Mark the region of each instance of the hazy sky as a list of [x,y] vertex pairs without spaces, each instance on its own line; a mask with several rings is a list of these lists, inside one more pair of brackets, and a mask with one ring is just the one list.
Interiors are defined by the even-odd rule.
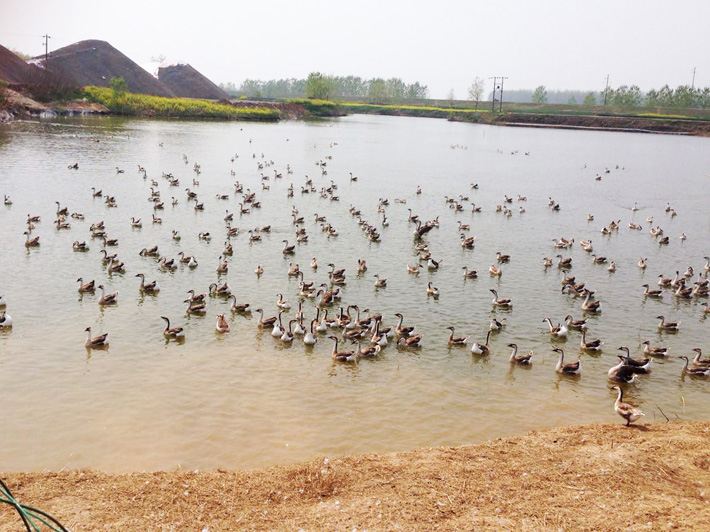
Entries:
[[373,0],[353,2],[276,0],[218,2],[127,0],[108,2],[81,0],[0,0],[0,44],[33,55],[44,53],[42,34],[50,34],[50,50],[88,39],[105,40],[139,64],[149,63],[151,56],[165,55],[168,61],[189,63],[216,83],[232,81],[238,85],[245,79],[305,78],[312,70],[334,75],[357,75],[363,77],[398,77],[409,83],[418,81],[429,86],[431,97],[445,98],[452,88],[457,98],[466,98],[466,89],[476,75],[485,79],[488,93],[492,76],[507,75],[506,88],[521,89],[544,85],[549,89],[602,90],[608,73],[611,87],[637,83],[643,90],[690,83],[696,66],[695,86],[710,86],[710,0],[576,0],[445,1],[434,2]]

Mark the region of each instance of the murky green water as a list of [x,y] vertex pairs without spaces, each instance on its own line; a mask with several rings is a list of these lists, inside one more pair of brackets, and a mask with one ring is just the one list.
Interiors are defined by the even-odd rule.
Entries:
[[[98,119],[16,123],[0,129],[0,193],[10,195],[14,204],[0,207],[0,289],[15,326],[0,332],[0,471],[87,466],[113,471],[210,467],[248,468],[300,460],[319,454],[403,450],[421,446],[462,444],[534,429],[574,423],[618,422],[606,375],[621,344],[639,357],[641,340],[671,347],[673,355],[690,354],[693,347],[710,348],[700,300],[678,300],[668,291],[661,301],[643,299],[641,285],[692,266],[698,274],[710,252],[709,202],[710,148],[709,139],[633,134],[499,128],[422,119],[354,116],[326,123],[289,122],[276,125]],[[275,316],[278,292],[291,302],[290,320],[298,303],[298,280],[287,276],[289,263],[299,263],[307,281],[326,282],[329,261],[348,272],[341,302],[384,313],[386,325],[394,325],[397,311],[424,336],[423,348],[411,352],[387,346],[378,358],[348,365],[331,363],[332,342],[322,335],[312,350],[296,340],[289,347],[257,327],[258,316],[230,315],[227,300],[210,297],[205,317],[186,317],[183,301],[189,288],[204,293],[211,282],[227,281],[238,298]],[[581,354],[583,373],[579,379],[559,378],[544,318],[582,317],[580,300],[560,293],[563,271],[542,268],[542,257],[555,255],[552,238],[574,238],[572,274],[596,291],[604,312],[590,318],[589,337],[605,340],[602,354]],[[655,360],[652,373],[625,387],[628,400],[641,407],[649,420],[663,420],[659,407],[671,418],[707,419],[710,382],[682,377],[680,359]],[[417,262],[407,208],[426,220],[439,217],[440,226],[426,237],[435,260],[444,259],[440,270],[408,276],[405,265]],[[109,275],[101,260],[102,241],[90,238],[89,225],[102,220],[119,245],[108,249],[126,263],[126,273]],[[196,256],[200,266],[165,272],[138,251],[155,244],[169,260],[182,251]],[[225,239],[225,210],[235,213],[233,225],[240,227],[226,276],[215,272]],[[104,283],[108,292],[119,291],[118,305],[100,308],[97,295],[78,296],[76,278]],[[491,339],[491,357],[471,356],[472,340],[484,341],[490,317],[506,317],[507,327]],[[282,255],[283,239],[295,242],[292,207],[297,207],[310,239],[291,256]],[[255,193],[262,207],[240,217],[235,179]],[[86,217],[60,232],[53,225],[57,202]],[[369,242],[348,209],[352,204],[382,233],[381,243]],[[532,368],[510,367],[509,342],[536,353]],[[162,224],[151,224],[150,180],[156,180],[165,205]],[[109,332],[109,350],[86,352],[83,330],[90,325],[94,334]],[[32,234],[41,236],[41,247],[26,250],[23,235],[27,213],[43,217]],[[161,314],[187,330],[185,343],[165,342]],[[300,192],[308,175],[317,191],[334,181],[339,202]],[[498,250],[513,256],[499,281],[486,273]],[[592,238],[595,252],[617,262],[612,275],[577,244]],[[514,301],[513,311],[492,311],[490,287]],[[448,325],[472,338],[464,348],[447,348]],[[161,284],[160,294],[140,296],[138,272]],[[678,334],[658,333],[656,315],[683,322]],[[461,249],[457,221],[470,225],[476,249]],[[564,345],[569,360],[579,357],[579,334],[572,331]],[[215,333],[215,315],[227,312],[232,332],[223,336]],[[671,238],[665,247],[649,234],[648,216]],[[247,230],[271,224],[261,243],[249,244]],[[186,198],[185,187],[197,192],[206,209],[197,213]],[[340,234],[328,238],[313,214],[324,215]],[[514,199],[510,218],[494,211],[506,194]],[[378,198],[388,198],[389,227],[381,227]],[[116,209],[92,196],[92,186],[117,199]],[[621,220],[621,230],[607,237],[599,231],[612,220]],[[458,215],[444,201],[469,195]],[[462,266],[479,270],[480,279],[463,281]],[[375,290],[373,274],[388,278],[387,289]],[[438,300],[425,294],[429,280],[441,291]],[[78,254],[71,245],[85,239],[91,250]],[[368,272],[356,275],[359,258],[367,260]],[[181,184],[172,188],[162,173],[172,173]],[[315,315],[314,303],[303,304],[308,321]],[[549,196],[561,204],[559,213],[548,208]],[[679,213],[674,219],[664,211],[667,201]],[[645,272],[635,265],[640,257],[649,257]],[[131,217],[143,219],[142,229],[131,228]],[[626,228],[631,219],[644,227],[640,232]],[[212,242],[197,239],[200,232],[211,232]],[[266,272],[258,279],[253,270],[260,263]],[[183,235],[179,243],[171,239],[172,229]],[[309,265],[314,256],[321,266],[314,272]],[[289,184],[294,183],[294,198],[286,197]],[[263,191],[261,173],[271,177]],[[472,215],[470,201],[483,208]],[[327,162],[325,176],[316,161]]]

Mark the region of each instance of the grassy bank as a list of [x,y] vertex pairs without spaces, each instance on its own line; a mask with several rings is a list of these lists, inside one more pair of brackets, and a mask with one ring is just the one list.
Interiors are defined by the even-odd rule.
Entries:
[[[512,531],[516,532],[710,530],[710,452],[707,445],[710,426],[708,422],[657,423],[626,427],[619,424],[567,427],[530,433],[471,446],[434,448],[391,454],[364,454],[251,471],[189,471],[134,473],[114,475],[90,470],[0,474],[15,496],[24,503],[48,512],[72,530],[135,531],[176,530],[443,530]],[[18,519],[6,505],[0,505],[0,530],[20,530]]]
[[112,113],[134,116],[144,116],[190,118],[205,118],[247,120],[274,121],[279,120],[279,113],[272,109],[248,107],[239,107],[205,100],[181,98],[167,98],[141,94],[125,93],[117,95],[110,88],[87,86],[84,90],[85,96],[91,101],[105,105]]

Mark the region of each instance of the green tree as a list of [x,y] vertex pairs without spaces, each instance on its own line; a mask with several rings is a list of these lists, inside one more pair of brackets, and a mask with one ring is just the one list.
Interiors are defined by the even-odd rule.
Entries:
[[124,77],[112,77],[109,81],[109,86],[112,91],[110,101],[110,106],[116,109],[120,108],[122,112],[125,100],[125,96],[128,89]]
[[386,83],[384,79],[380,78],[374,78],[369,81],[368,96],[369,100],[373,103],[380,104],[385,103],[387,95],[386,90]]
[[584,107],[591,107],[597,105],[597,101],[596,94],[593,92],[589,92],[585,97],[583,103]]
[[539,85],[534,91],[532,95],[532,102],[538,104],[543,104],[547,102],[547,91],[545,85]]
[[475,108],[477,109],[481,98],[483,95],[485,88],[484,81],[481,77],[476,77],[468,89],[468,99],[475,102]]
[[334,92],[335,86],[332,78],[324,75],[319,72],[310,73],[306,81],[306,98],[329,100]]
[[574,96],[572,96],[568,99],[567,104],[568,105],[573,105],[571,106],[577,105],[577,102]]

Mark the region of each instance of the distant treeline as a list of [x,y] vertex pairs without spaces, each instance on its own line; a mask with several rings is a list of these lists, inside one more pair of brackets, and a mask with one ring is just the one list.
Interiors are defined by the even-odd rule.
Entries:
[[284,79],[264,81],[247,79],[238,88],[233,82],[223,83],[219,86],[233,97],[265,98],[274,99],[303,98],[310,97],[322,99],[367,99],[377,103],[392,102],[399,102],[408,100],[427,99],[429,95],[428,87],[417,82],[408,84],[399,78],[380,78],[364,79],[358,76],[328,76],[317,72],[310,74],[307,79]]
[[[503,98],[504,102],[523,103],[529,103],[596,106],[605,104],[623,107],[637,107],[698,108],[706,109],[710,107],[710,87],[694,88],[687,85],[682,85],[674,89],[665,84],[660,90],[653,89],[645,93],[636,85],[623,85],[617,88],[610,88],[602,92],[569,90],[556,90],[548,91],[544,86],[540,86],[533,90],[512,90],[504,91]],[[500,98],[498,92],[495,98]],[[489,99],[493,96],[490,92]]]

